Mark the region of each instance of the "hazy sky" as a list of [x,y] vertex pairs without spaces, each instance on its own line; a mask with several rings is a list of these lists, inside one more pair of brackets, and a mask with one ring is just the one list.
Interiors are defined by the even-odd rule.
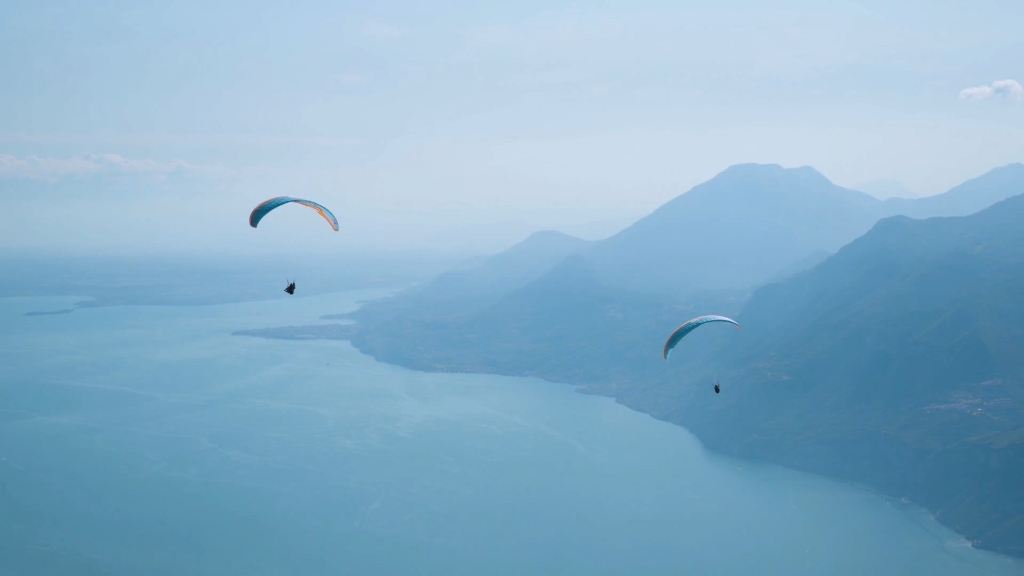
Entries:
[[[498,249],[536,228],[552,228],[589,237],[606,235],[734,163],[759,162],[813,166],[842,186],[895,180],[916,194],[934,194],[999,165],[1024,160],[1024,3],[1019,0],[926,1],[538,2],[302,2],[56,2],[7,0],[0,5],[0,191],[11,203],[0,214],[0,250],[43,248],[69,250],[245,250],[318,244],[357,249]],[[303,230],[309,215],[296,208],[253,232],[245,221],[252,204],[279,193],[312,197],[334,208],[344,232]]]

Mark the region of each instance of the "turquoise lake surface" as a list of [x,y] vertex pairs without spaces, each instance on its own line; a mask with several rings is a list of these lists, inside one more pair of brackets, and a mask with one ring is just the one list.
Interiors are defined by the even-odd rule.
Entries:
[[626,409],[610,399],[578,394],[570,386],[529,379],[467,374],[424,374],[377,362],[341,341],[284,341],[231,335],[241,329],[323,323],[321,315],[346,311],[383,292],[364,291],[215,306],[86,308],[49,316],[26,313],[67,310],[83,298],[0,298],[0,574],[124,575],[519,574],[983,575],[1024,574],[1024,562],[974,549],[919,508],[857,487],[786,469],[730,459],[710,453],[684,429]]

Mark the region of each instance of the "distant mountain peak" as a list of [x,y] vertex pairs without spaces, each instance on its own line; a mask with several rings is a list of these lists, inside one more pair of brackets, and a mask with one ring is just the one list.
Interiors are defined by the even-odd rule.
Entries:
[[729,166],[718,175],[735,174],[765,173],[776,172],[780,172],[786,170],[781,165],[774,163],[769,164],[757,163],[740,163]]
[[827,179],[824,175],[811,166],[807,165],[789,168],[784,167],[779,164],[775,163],[766,164],[762,163],[741,163],[730,166],[718,174],[718,176],[735,175],[782,175],[786,174],[812,176]]
[[970,179],[951,189],[948,193],[967,188],[971,188],[979,183],[983,183],[994,180],[1015,180],[1024,177],[1024,163],[1012,163],[994,168],[985,173]]
[[558,241],[560,240],[582,242],[586,242],[586,241],[556,230],[541,230],[533,233],[519,243],[520,244],[538,242]]
[[527,254],[551,252],[568,252],[581,249],[592,242],[553,230],[545,230],[533,233],[523,240],[504,251],[496,255],[491,259],[499,261]]
[[890,213],[897,212],[907,214],[916,218],[926,218],[934,216],[959,216],[971,214],[1002,200],[1024,193],[1024,163],[1012,163],[992,169],[981,175],[966,181],[942,194],[915,199],[893,198],[887,199],[885,203]]
[[[730,166],[709,180],[696,186],[688,192],[672,200],[669,204],[688,196],[699,196],[710,193],[718,194],[734,191],[744,191],[744,196],[757,196],[786,189],[841,189],[811,166],[805,166],[786,168],[778,164],[766,164],[746,163]],[[857,195],[862,193],[851,191]]]
[[1012,169],[1020,170],[1018,169],[1024,169],[1024,163],[1020,162],[1015,162],[994,168],[988,172],[994,172]]

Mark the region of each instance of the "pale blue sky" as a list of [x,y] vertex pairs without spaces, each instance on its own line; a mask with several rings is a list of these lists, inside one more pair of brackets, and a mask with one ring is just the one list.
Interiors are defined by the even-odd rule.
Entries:
[[[0,250],[31,248],[94,250],[132,249],[247,250],[325,242],[351,249],[497,249],[538,228],[552,228],[590,237],[605,235],[734,163],[761,162],[813,166],[841,185],[896,179],[918,194],[936,193],[999,165],[1024,160],[1024,98],[1005,86],[987,98],[961,98],[961,90],[1010,79],[1024,82],[1024,1],[965,2],[519,2],[485,6],[481,3],[201,2],[4,2],[0,7],[0,191],[22,198],[0,215]],[[252,204],[279,193],[307,196],[332,206],[342,223],[342,234],[289,233],[306,221],[296,210],[252,234],[244,221]]]

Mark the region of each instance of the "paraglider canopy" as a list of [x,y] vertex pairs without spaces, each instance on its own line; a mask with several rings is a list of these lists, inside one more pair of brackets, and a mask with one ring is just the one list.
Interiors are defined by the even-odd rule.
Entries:
[[679,342],[684,337],[701,325],[712,322],[727,322],[735,325],[738,329],[742,330],[739,324],[735,321],[727,317],[714,315],[706,315],[691,319],[679,327],[670,335],[663,348],[663,358],[667,360],[673,349]]
[[335,216],[325,207],[309,200],[286,196],[282,196],[269,199],[256,206],[250,214],[249,221],[251,227],[256,228],[261,219],[275,209],[285,204],[294,203],[310,208],[314,210],[329,223],[334,231],[339,231],[339,225]]

